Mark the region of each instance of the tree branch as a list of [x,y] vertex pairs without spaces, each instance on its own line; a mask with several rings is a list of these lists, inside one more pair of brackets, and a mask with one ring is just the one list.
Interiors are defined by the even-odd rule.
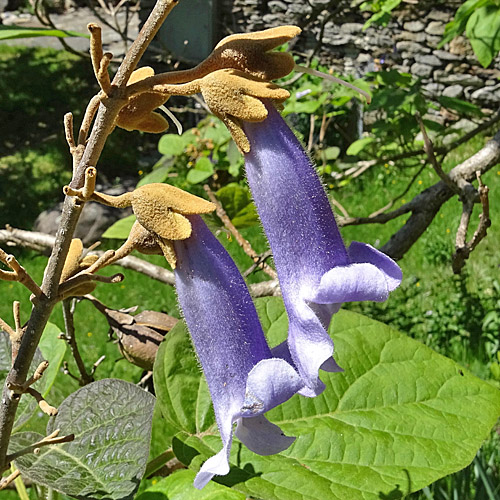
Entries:
[[[15,385],[21,385],[25,382],[31,362],[45,326],[59,297],[59,284],[62,271],[76,225],[82,210],[83,204],[74,198],[66,196],[60,223],[50,258],[46,268],[41,288],[43,295],[34,306],[29,320],[26,326],[18,355],[5,381]],[[78,165],[74,169],[71,187],[77,189],[82,187],[86,168],[97,164],[107,138],[114,128],[117,115],[123,106],[127,103],[125,88],[129,77],[162,23],[168,14],[176,4],[176,0],[158,0],[136,40],[120,66],[111,86],[110,95],[101,101],[90,137]],[[0,469],[5,467],[8,446],[20,397],[14,394],[8,389],[6,383],[0,403]]]

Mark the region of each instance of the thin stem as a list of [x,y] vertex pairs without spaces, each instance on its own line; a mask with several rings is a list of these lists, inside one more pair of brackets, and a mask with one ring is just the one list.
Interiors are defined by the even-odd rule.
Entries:
[[74,441],[74,434],[71,434],[64,436],[59,437],[58,435],[60,431],[58,429],[52,433],[41,440],[37,442],[32,444],[27,447],[12,454],[7,456],[8,461],[10,462],[21,456],[34,452],[41,447],[46,446],[68,442]]
[[341,85],[355,91],[364,96],[368,103],[372,102],[371,101],[371,95],[367,92],[359,88],[352,84],[334,76],[326,73],[321,72],[311,68],[299,65],[295,65],[295,70],[302,73],[306,73],[310,75],[322,78]]
[[62,304],[63,308],[63,314],[66,334],[64,338],[70,346],[71,352],[75,361],[80,374],[79,384],[82,386],[86,385],[94,381],[94,377],[87,373],[84,363],[77,346],[74,324],[74,317],[71,308],[70,299],[65,299]]
[[146,49],[160,28],[165,19],[178,2],[175,0],[158,0],[150,15],[141,30],[137,38],[133,43],[126,55],[112,82],[113,85],[119,88],[125,86],[130,76],[135,69]]
[[86,109],[85,113],[80,129],[78,139],[78,145],[84,145],[87,139],[90,128],[93,120],[96,114],[100,104],[101,100],[100,96],[96,94],[90,101]]
[[244,238],[231,221],[227,215],[221,204],[217,199],[208,185],[204,185],[204,189],[207,193],[210,200],[216,207],[216,212],[226,228],[228,229],[245,252],[255,263],[260,262],[258,267],[264,271],[269,276],[273,279],[277,278],[277,274],[275,270],[271,268],[267,263],[261,261],[261,257],[257,254],[248,241]]

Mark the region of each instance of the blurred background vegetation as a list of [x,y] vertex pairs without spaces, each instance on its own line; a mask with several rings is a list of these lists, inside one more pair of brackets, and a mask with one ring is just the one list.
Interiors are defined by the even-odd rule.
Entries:
[[[429,100],[422,91],[419,78],[381,68],[354,82],[374,94],[371,105],[364,104],[354,92],[312,76],[291,76],[281,83],[292,93],[283,113],[307,146],[341,221],[348,216],[366,216],[391,202],[394,210],[440,179],[422,154],[396,160],[389,159],[422,148],[423,141],[415,114],[420,113],[436,147],[448,147],[466,132],[425,118],[429,110],[443,109],[476,125],[490,117],[481,108],[460,99]],[[348,304],[344,306],[385,322],[458,362],[478,376],[500,387],[500,282],[498,250],[500,246],[500,220],[495,212],[500,203],[500,166],[493,167],[482,179],[489,189],[492,224],[487,236],[471,256],[461,274],[454,275],[450,266],[462,207],[456,197],[445,203],[430,227],[402,259],[403,282],[386,303]],[[38,214],[63,199],[61,187],[71,179],[71,163],[62,129],[62,115],[71,110],[78,124],[88,100],[97,92],[89,61],[63,51],[0,45],[0,124],[0,225],[31,229]],[[218,197],[231,220],[259,254],[267,248],[243,175],[243,160],[225,128],[213,117],[199,112],[195,114],[183,120],[188,127],[181,136],[171,132],[161,137],[116,129],[107,144],[99,164],[99,180],[111,185],[126,179],[136,183],[167,182],[204,197],[203,184],[208,184]],[[500,430],[498,426],[470,466],[410,497],[416,499],[500,499]],[[123,359],[108,335],[108,324],[89,302],[82,301],[76,308],[75,323],[82,357],[89,368],[102,355],[107,356],[96,371],[96,378],[116,377],[138,383],[144,372]],[[139,310],[157,310],[179,317],[174,289],[134,272],[111,266],[105,273],[124,272],[126,281],[118,285],[100,285],[94,295],[112,308],[139,306]],[[383,224],[343,227],[342,232],[346,242],[357,240],[381,247],[404,222],[404,216]],[[445,173],[479,150],[496,131],[494,125],[443,156],[442,165]],[[27,319],[30,311],[29,293],[19,285],[1,281],[0,317],[10,319],[12,300],[21,300],[22,319]],[[215,215],[208,221],[243,272],[252,266],[252,260],[244,253]],[[30,251],[13,248],[13,252],[36,280],[40,281],[48,258]],[[66,375],[54,387],[54,405],[78,388],[78,383]],[[126,233],[126,224],[110,230],[101,247],[115,249]],[[50,320],[63,330],[62,312],[59,306]],[[268,278],[258,270],[247,278],[251,284]],[[28,429],[44,429],[44,418],[30,422]],[[475,207],[469,237],[475,229],[480,207]],[[360,165],[373,159],[378,161],[358,175]],[[368,122],[361,137],[356,130],[363,118]],[[77,372],[68,349],[66,356],[70,371]],[[16,498],[16,492],[1,492],[2,498]],[[159,265],[166,265],[162,257],[148,258]],[[311,65],[325,72],[330,71],[314,60]],[[155,430],[163,425],[159,416],[155,420]]]

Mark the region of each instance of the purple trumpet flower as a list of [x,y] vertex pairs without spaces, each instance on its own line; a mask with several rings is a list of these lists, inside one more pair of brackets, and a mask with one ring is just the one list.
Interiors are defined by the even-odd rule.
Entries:
[[199,489],[203,488],[214,475],[226,475],[229,471],[228,459],[232,440],[233,422],[237,423],[235,434],[250,450],[262,455],[268,455],[280,452],[289,447],[295,438],[285,436],[279,428],[264,417],[263,413],[286,401],[303,387],[303,382],[294,368],[286,360],[274,358],[267,343],[255,308],[245,283],[232,259],[198,215],[188,215],[192,228],[192,235],[186,240],[173,241],[178,261],[175,273],[178,298],[196,350],[207,380],[223,445],[222,450],[204,463],[196,477],[194,484]]
[[250,152],[245,155],[247,177],[259,215],[272,250],[284,301],[289,319],[288,341],[274,349],[273,353],[292,362],[303,379],[305,387],[300,393],[310,397],[320,394],[325,387],[319,378],[319,369],[330,371],[342,371],[333,359],[333,343],[326,331],[332,315],[338,311],[343,302],[364,300],[385,301],[390,291],[398,286],[402,278],[401,270],[393,260],[370,245],[354,242],[346,249],[339,231],[325,191],[313,166],[302,146],[271,103],[265,102],[269,115],[263,122],[243,124],[244,131],[250,142]]

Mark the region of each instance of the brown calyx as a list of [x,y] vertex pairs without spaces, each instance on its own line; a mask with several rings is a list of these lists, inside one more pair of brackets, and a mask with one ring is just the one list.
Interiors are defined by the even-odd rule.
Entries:
[[242,71],[231,69],[217,70],[201,79],[201,91],[206,103],[212,112],[224,122],[240,150],[244,153],[250,152],[250,145],[241,125],[241,121],[259,122],[267,118],[267,111],[261,99],[266,99],[281,103],[290,96],[289,92],[274,84],[250,77]]
[[[116,125],[127,130],[138,130],[150,133],[161,133],[167,130],[169,125],[166,119],[160,114],[153,111],[166,102],[170,96],[151,92],[144,92],[129,98],[128,104],[120,110],[116,120]],[[130,85],[146,78],[154,75],[154,70],[150,67],[143,67],[133,72],[128,81],[127,85]]]

